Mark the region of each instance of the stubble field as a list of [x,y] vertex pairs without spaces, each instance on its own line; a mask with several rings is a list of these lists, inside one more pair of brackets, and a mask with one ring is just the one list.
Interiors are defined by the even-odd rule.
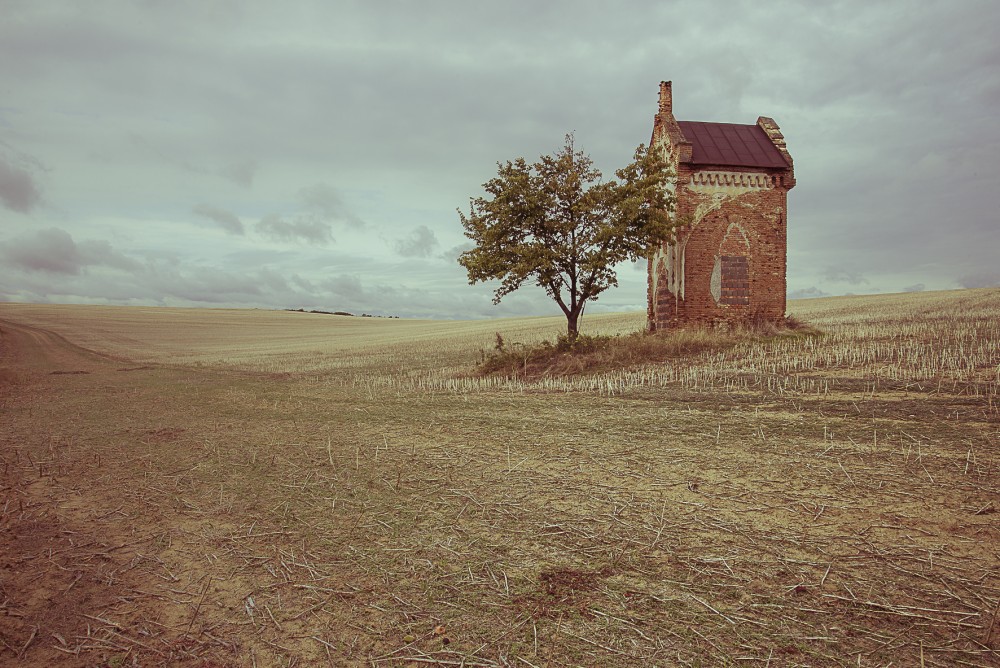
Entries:
[[[499,332],[509,344],[555,338],[560,318],[473,322],[420,322],[278,312],[0,304],[0,666],[1000,666],[1000,289],[793,301],[789,311],[825,331],[823,336],[748,337],[734,347],[653,365],[578,377],[528,381],[472,378],[468,373]],[[641,329],[642,313],[585,317],[584,331],[614,334]]]

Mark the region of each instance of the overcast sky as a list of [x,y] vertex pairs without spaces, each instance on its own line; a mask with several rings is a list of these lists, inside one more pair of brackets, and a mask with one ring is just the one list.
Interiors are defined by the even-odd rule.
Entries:
[[[637,144],[649,141],[660,80],[673,80],[674,112],[679,119],[753,124],[761,114],[779,122],[794,158],[798,185],[789,195],[788,285],[790,297],[1000,285],[1000,235],[996,199],[1000,170],[1000,3],[993,0],[800,2],[421,2],[71,1],[0,1],[0,301],[296,308],[455,318],[559,313],[538,287],[528,286],[493,307],[491,286],[471,286],[455,259],[466,243],[456,212],[496,173],[496,161],[552,153],[570,130],[607,176],[627,162]],[[620,287],[602,296],[589,311],[645,309],[644,263],[620,267]]]

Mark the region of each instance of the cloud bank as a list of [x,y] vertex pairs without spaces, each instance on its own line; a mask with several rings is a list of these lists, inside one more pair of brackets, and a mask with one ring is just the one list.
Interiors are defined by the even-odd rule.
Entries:
[[[0,299],[212,304],[275,307],[342,307],[442,318],[559,312],[541,291],[528,286],[496,308],[489,305],[493,285],[470,286],[455,256],[468,247],[455,213],[496,173],[496,161],[551,153],[570,130],[606,175],[627,163],[636,145],[649,139],[659,80],[673,79],[675,112],[680,119],[752,124],[760,114],[777,119],[794,157],[798,186],[789,194],[788,277],[790,296],[1000,285],[995,256],[1000,237],[993,192],[1000,161],[1000,43],[995,37],[1000,5],[984,0],[949,3],[848,1],[826,4],[725,2],[712,12],[693,0],[634,2],[625,10],[594,2],[463,4],[431,0],[417,8],[304,1],[293,11],[263,3],[44,3],[10,0],[0,27]],[[620,287],[603,295],[596,309],[644,308],[646,278],[641,266],[619,270]]]

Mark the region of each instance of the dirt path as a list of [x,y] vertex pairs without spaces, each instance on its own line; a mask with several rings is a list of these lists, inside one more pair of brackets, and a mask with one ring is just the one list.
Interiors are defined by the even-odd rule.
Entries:
[[[381,651],[387,615],[378,607],[366,608],[369,593],[379,585],[354,565],[336,540],[314,549],[319,536],[288,507],[300,486],[282,484],[289,470],[300,472],[318,463],[304,459],[297,443],[302,422],[255,397],[270,394],[281,396],[295,383],[286,377],[143,365],[99,355],[39,328],[0,320],[0,666],[186,666],[357,665]],[[357,432],[345,429],[333,444],[340,452]],[[338,524],[357,540],[360,517]],[[334,456],[325,450],[321,464]]]
[[114,363],[112,359],[73,344],[58,334],[35,327],[0,320],[0,358],[6,371],[37,376],[54,373],[58,375],[100,370]]
[[[65,461],[57,455],[65,445],[50,434],[46,437],[37,433],[35,409],[70,390],[81,394],[94,390],[91,381],[79,377],[109,371],[109,361],[75,346],[56,335],[43,330],[0,321],[0,414],[2,418],[3,464],[2,484],[4,501],[0,539],[0,572],[4,614],[0,619],[1,660],[11,662],[13,656],[27,665],[54,663],[73,664],[73,656],[54,649],[53,645],[68,649],[87,644],[77,639],[87,636],[87,623],[80,610],[97,610],[113,602],[116,588],[103,584],[90,567],[96,561],[112,561],[113,532],[90,525],[75,506],[80,504],[61,479]],[[86,661],[79,657],[75,662],[82,666]]]
[[196,532],[199,524],[133,492],[128,481],[142,467],[147,475],[157,475],[157,467],[122,445],[169,443],[178,433],[158,427],[138,428],[143,412],[152,417],[149,376],[159,375],[157,382],[188,383],[192,373],[135,367],[81,348],[48,331],[8,322],[0,322],[0,481],[2,485],[0,553],[0,665],[52,666],[195,665],[231,665],[238,654],[239,633],[207,632],[203,623],[215,616],[197,608],[210,586],[211,569],[183,568],[171,541],[183,531]]

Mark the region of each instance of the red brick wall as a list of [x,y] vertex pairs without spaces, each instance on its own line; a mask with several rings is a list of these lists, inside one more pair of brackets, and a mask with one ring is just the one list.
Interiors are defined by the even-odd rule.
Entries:
[[[721,198],[711,192],[692,192],[685,185],[690,175],[681,170],[677,191],[676,216],[694,218],[695,224],[678,230],[677,242],[684,245],[684,298],[668,290],[664,257],[650,263],[648,281],[649,290],[648,315],[651,329],[660,330],[690,323],[715,325],[750,320],[780,321],[785,315],[786,293],[787,190],[781,186],[778,176],[773,187],[753,190]],[[718,257],[723,255],[747,255],[749,270],[749,304],[719,304],[711,292],[712,275]],[[700,206],[708,212],[695,219]],[[659,274],[654,295],[654,272]]]
[[[656,331],[690,324],[716,325],[751,320],[779,321],[784,318],[786,306],[787,191],[795,185],[793,170],[729,167],[703,167],[702,171],[731,174],[767,174],[771,187],[762,188],[688,187],[692,178],[691,144],[686,141],[672,113],[672,91],[668,81],[661,84],[659,109],[656,116],[650,146],[668,147],[676,178],[675,217],[694,221],[691,225],[677,230],[677,243],[685,244],[683,269],[684,287],[682,296],[671,291],[667,281],[666,258],[660,253],[650,259],[648,267],[648,296],[647,313],[650,330]],[[717,258],[724,255],[746,255],[749,272],[749,304],[720,304],[712,294],[712,277]],[[791,165],[782,135],[773,120],[761,117],[758,122]],[[664,242],[661,252],[669,247]]]
[[[724,200],[721,206],[707,214],[680,238],[685,241],[685,282],[684,297],[673,314],[659,307],[656,314],[657,329],[687,323],[718,324],[757,319],[777,321],[784,317],[786,304],[786,192],[779,187],[774,189],[753,191]],[[748,256],[750,297],[747,305],[717,303],[711,292],[712,274],[718,255],[744,255]],[[682,193],[683,203],[678,207],[681,215],[693,214],[699,204],[711,198],[709,194]],[[674,301],[673,295],[659,294],[656,302]],[[727,240],[726,234],[732,227],[733,231]],[[744,234],[749,247],[743,242]]]

